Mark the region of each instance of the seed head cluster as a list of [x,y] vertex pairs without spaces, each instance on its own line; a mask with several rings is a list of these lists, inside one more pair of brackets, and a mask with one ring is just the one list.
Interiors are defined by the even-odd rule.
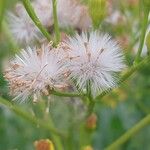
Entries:
[[120,48],[116,41],[112,39],[108,34],[101,34],[97,31],[89,33],[82,33],[81,35],[77,34],[73,37],[70,37],[62,43],[56,48],[53,48],[52,44],[44,45],[40,48],[33,48],[29,47],[26,49],[22,50],[20,54],[16,55],[14,59],[11,60],[8,67],[5,72],[5,76],[8,81],[11,91],[11,92],[15,97],[15,99],[20,99],[23,101],[27,100],[29,96],[37,95],[36,97],[42,94],[48,93],[48,87],[53,88],[59,90],[64,87],[68,85],[68,84],[74,86],[73,83],[78,86],[81,92],[85,89],[90,81],[92,95],[95,96],[108,89],[117,86],[118,74],[121,71],[125,68],[124,58],[123,53]]

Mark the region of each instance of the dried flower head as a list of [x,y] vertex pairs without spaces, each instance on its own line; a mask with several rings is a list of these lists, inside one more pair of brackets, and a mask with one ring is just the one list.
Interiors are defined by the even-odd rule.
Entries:
[[110,36],[107,34],[100,34],[97,32],[93,32],[88,35],[88,34],[83,32],[81,36],[77,34],[76,36],[72,38],[70,37],[68,41],[65,42],[66,46],[68,50],[68,56],[67,58],[68,60],[66,64],[66,68],[70,71],[69,79],[74,79],[78,82],[76,84],[78,85],[81,90],[86,88],[90,80],[91,86],[91,90],[94,97],[99,92],[101,92],[108,89],[116,86],[117,80],[117,73],[123,70],[125,67],[123,54],[119,46],[116,41],[112,40]]
[[59,58],[53,49],[52,50],[50,46],[47,46],[43,45],[37,52],[36,48],[31,49],[30,47],[25,50],[22,50],[21,54],[16,56],[10,63],[9,67],[6,71],[5,76],[9,83],[10,88],[11,92],[15,97],[16,100],[21,100],[21,102],[25,101],[30,96],[35,96],[34,98],[38,97],[37,96],[41,95],[41,93],[47,94],[47,85],[51,88],[60,88],[64,86],[62,82],[62,72],[63,70]]

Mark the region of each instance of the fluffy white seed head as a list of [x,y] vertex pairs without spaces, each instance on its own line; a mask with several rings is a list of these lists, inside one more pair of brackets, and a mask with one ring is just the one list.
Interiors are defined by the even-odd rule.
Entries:
[[[91,19],[88,13],[87,7],[83,5],[80,4],[79,0],[57,0],[57,13],[59,26],[63,28],[66,27],[70,26],[71,27],[81,29],[87,29],[92,26],[90,25],[92,24]],[[53,15],[53,11],[52,0],[36,0],[32,3],[36,13],[40,20],[41,20],[42,24],[48,27],[52,26],[54,23]]]
[[9,66],[6,70],[5,76],[9,83],[10,88],[11,92],[15,97],[16,100],[20,100],[22,102],[26,100],[30,96],[37,95],[35,96],[41,95],[41,93],[47,94],[47,85],[51,88],[61,88],[65,85],[62,82],[62,74],[63,70],[60,59],[55,51],[48,46],[43,45],[40,50],[36,50],[36,48],[31,49],[29,46],[26,50],[24,50],[11,61],[10,62]]
[[60,27],[67,27],[69,26],[74,28],[83,29],[89,29],[87,28],[91,27],[92,22],[90,17],[88,13],[88,10],[86,6],[80,4],[79,0],[58,0],[57,4],[57,8],[58,20]]
[[28,44],[35,41],[36,40],[40,40],[42,36],[39,30],[34,24],[32,20],[30,18],[26,12],[23,11],[19,14],[21,15],[17,15],[12,13],[8,13],[8,16],[9,26],[12,33],[17,42],[23,44]]
[[81,37],[78,33],[75,37],[71,38],[65,43],[68,50],[68,55],[67,60],[66,67],[69,71],[70,72],[69,79],[75,79],[77,82],[77,84],[81,90],[85,89],[90,80],[91,85],[91,89],[94,97],[97,93],[101,93],[103,91],[116,86],[117,82],[117,78],[116,76],[118,72],[122,71],[125,67],[123,54],[119,46],[116,41],[112,40],[110,36],[107,34],[100,34],[97,32],[92,32],[88,35],[87,33],[82,33]]

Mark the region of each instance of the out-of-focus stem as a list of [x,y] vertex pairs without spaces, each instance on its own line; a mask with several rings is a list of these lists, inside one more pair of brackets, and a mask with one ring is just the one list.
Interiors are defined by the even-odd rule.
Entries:
[[78,93],[69,93],[63,92],[52,90],[50,90],[50,94],[63,97],[82,97],[85,96]]
[[142,103],[143,102],[139,100],[135,100],[135,101],[137,105],[141,110],[144,114],[150,114],[150,112],[149,107],[147,107]]
[[35,24],[47,39],[49,41],[51,41],[51,37],[47,30],[45,28],[40,21],[35,12],[31,4],[30,0],[23,0],[23,4],[28,14]]
[[[63,150],[64,149],[62,144],[60,136],[56,135],[57,134],[52,134],[51,136],[54,142],[55,146],[57,150]],[[49,125],[50,123],[52,128],[53,127],[54,129],[55,126],[52,118],[50,114],[49,114],[46,116],[46,120]]]
[[140,121],[130,129],[124,134],[113,143],[111,145],[104,149],[105,150],[115,150],[120,147],[120,146],[126,142],[133,136],[139,132],[139,131],[145,127],[150,124],[150,114],[148,115]]
[[0,0],[0,30],[1,32],[2,23],[4,16],[5,9],[7,0]]
[[57,13],[57,0],[52,0],[53,6],[53,12],[54,26],[55,34],[56,40],[56,44],[58,44],[60,40],[60,34],[58,22]]
[[[150,56],[147,57],[139,63],[133,66],[129,69],[128,70],[120,79],[118,84],[120,84],[127,80],[130,76],[138,70],[140,69],[145,65],[149,63],[150,63]],[[99,100],[104,96],[112,91],[112,89],[110,89],[108,90],[103,92],[99,95],[96,97],[97,102]]]
[[4,21],[3,20],[2,27],[3,32],[7,38],[8,41],[11,46],[12,50],[12,51],[14,54],[18,52],[19,50],[19,46],[18,48],[17,44],[13,38],[13,37],[10,31],[9,30],[7,23]]
[[148,24],[148,20],[149,12],[148,10],[144,13],[144,17],[142,27],[141,35],[140,39],[140,43],[136,57],[134,62],[135,66],[138,62],[139,64],[141,54],[142,52],[143,47],[146,33],[147,28]]
[[87,97],[89,101],[88,108],[87,117],[89,117],[93,112],[95,104],[95,101],[94,101],[91,89],[91,84],[90,80],[87,84],[87,89],[86,87],[87,91]]
[[51,125],[47,123],[44,123],[43,120],[40,120],[36,118],[37,117],[31,115],[24,111],[20,108],[15,105],[14,105],[10,102],[9,101],[4,99],[5,98],[0,97],[0,104],[5,106],[19,116],[24,119],[31,123],[31,124],[38,125],[42,128],[48,130],[50,133],[55,134],[64,138],[65,136],[66,138],[66,134],[60,131],[53,127],[51,127]]

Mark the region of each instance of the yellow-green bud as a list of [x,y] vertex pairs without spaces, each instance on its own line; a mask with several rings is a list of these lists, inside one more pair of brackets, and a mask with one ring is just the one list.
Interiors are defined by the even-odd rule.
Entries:
[[55,150],[54,146],[52,142],[53,141],[51,141],[48,139],[42,139],[34,142],[35,150]]
[[89,12],[92,19],[93,24],[94,28],[99,28],[99,27],[101,23],[104,19],[106,15],[106,0],[89,0]]

